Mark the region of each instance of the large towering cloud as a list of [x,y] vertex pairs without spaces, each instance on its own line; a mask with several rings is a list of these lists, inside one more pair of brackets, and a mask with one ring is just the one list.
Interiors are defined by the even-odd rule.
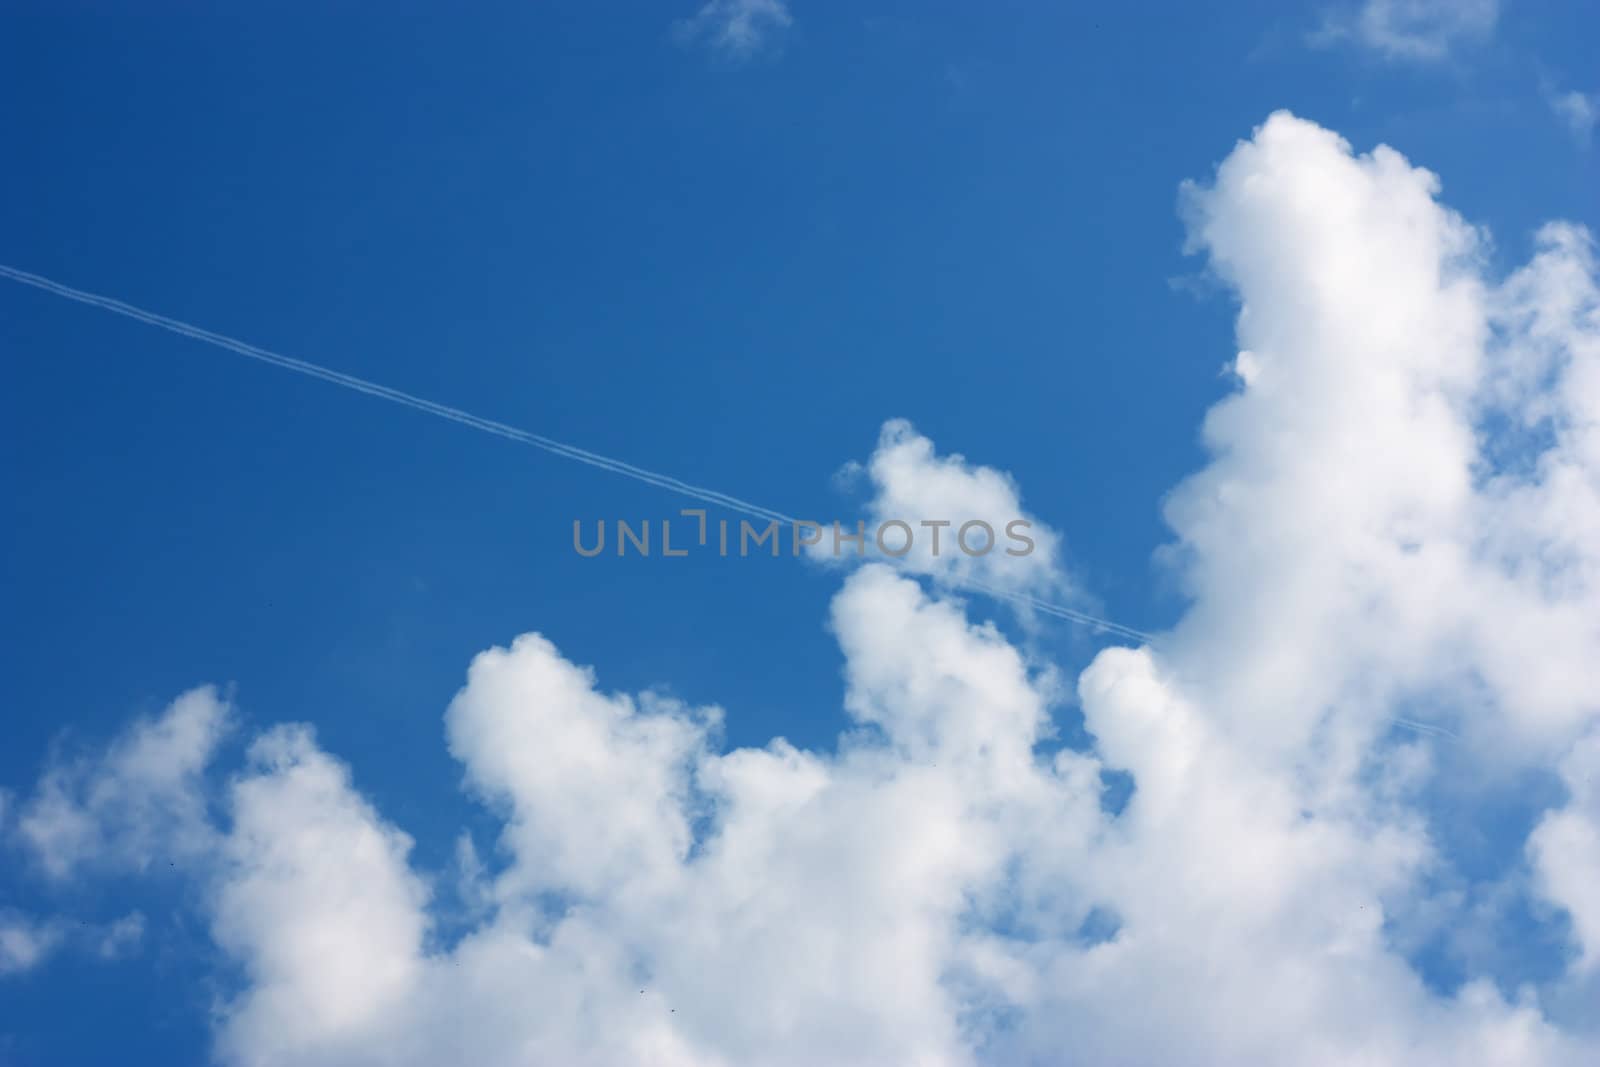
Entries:
[[[932,582],[930,566],[867,562],[844,577],[829,618],[845,665],[844,707],[854,725],[829,751],[721,746],[722,710],[615,692],[535,633],[477,656],[445,722],[469,790],[503,821],[491,870],[469,869],[482,916],[461,936],[446,932],[404,833],[359,795],[358,779],[297,726],[261,736],[210,817],[200,767],[226,710],[192,695],[79,771],[52,771],[21,812],[54,812],[24,839],[50,871],[114,817],[133,835],[183,835],[216,941],[247,978],[219,1020],[218,1055],[239,1064],[716,1064],[1233,1063],[1574,1065],[1600,1061],[1600,1034],[1586,1005],[1600,984],[1600,814],[1592,781],[1600,747],[1600,312],[1588,235],[1569,225],[1545,229],[1530,264],[1502,281],[1486,273],[1482,234],[1439,203],[1439,181],[1388,148],[1360,156],[1332,132],[1279,113],[1183,197],[1192,243],[1239,299],[1235,389],[1206,416],[1208,463],[1169,496],[1170,554],[1193,606],[1150,645],[1105,649],[1075,682],[1091,745],[1064,749],[1052,737],[1072,682]],[[1020,503],[1008,479],[937,455],[905,427],[890,426],[871,465],[882,509],[925,505],[975,514]],[[1417,950],[1452,931],[1502,939],[1505,901],[1526,903],[1567,952],[1529,984],[1496,965],[1510,951],[1458,954],[1460,981],[1426,972]],[[1493,863],[1462,864],[1460,823],[1514,781],[1546,775],[1556,804],[1486,847]],[[1042,592],[1062,579],[1038,564],[1006,580]],[[1104,791],[1110,771],[1131,776],[1133,793],[1120,807]]]

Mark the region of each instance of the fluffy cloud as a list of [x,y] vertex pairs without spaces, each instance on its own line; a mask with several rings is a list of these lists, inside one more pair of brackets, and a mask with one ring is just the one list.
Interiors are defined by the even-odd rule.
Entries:
[[[406,836],[360,795],[353,775],[302,727],[279,727],[256,739],[212,816],[203,769],[227,716],[213,696],[191,694],[92,761],[50,771],[21,808],[18,832],[51,872],[76,871],[112,823],[136,843],[128,867],[168,838],[189,842],[214,938],[248,980],[219,1016],[218,1055],[239,1064],[679,1064],[1272,1063],[1572,1066],[1600,1059],[1591,1002],[1600,952],[1600,703],[1600,299],[1589,236],[1573,226],[1548,226],[1530,263],[1503,280],[1486,274],[1482,234],[1439,203],[1439,181],[1385,147],[1362,156],[1327,129],[1278,113],[1183,198],[1192,244],[1239,299],[1236,387],[1205,418],[1209,462],[1169,496],[1169,560],[1193,601],[1172,630],[1143,646],[1106,648],[1077,679],[1076,695],[1092,744],[1077,750],[1054,740],[1069,692],[1058,670],[946,592],[938,567],[866,562],[844,577],[831,609],[852,726],[829,751],[721,745],[722,710],[614,692],[535,633],[477,656],[444,721],[468,789],[502,820],[493,862],[461,864],[479,916],[464,934],[448,934]],[[1540,909],[1570,955],[1548,978],[1514,981],[1488,961],[1447,982],[1424,974],[1415,952],[1434,930],[1468,923],[1486,894]],[[1009,478],[937,452],[907,427],[892,423],[870,466],[877,510],[1020,508]],[[1495,848],[1493,895],[1463,869],[1458,830],[1472,808],[1438,802],[1543,773],[1558,799]],[[1134,782],[1120,808],[1105,791],[1113,772]],[[1055,571],[1037,571],[1018,587],[1047,588]],[[1397,730],[1398,719],[1451,733]]]
[[229,725],[228,709],[214,688],[202,687],[180,696],[159,718],[134,723],[109,750],[92,759],[64,759],[47,770],[30,800],[17,812],[15,832],[43,870],[54,878],[64,878],[83,867],[143,869],[164,859],[169,863],[206,851],[213,843],[200,776]]
[[1209,412],[1203,431],[1215,461],[1173,492],[1166,513],[1179,537],[1173,551],[1195,601],[1170,648],[1175,663],[1210,689],[1214,703],[1269,744],[1304,745],[1335,711],[1341,727],[1368,724],[1413,693],[1427,692],[1437,714],[1453,719],[1471,709],[1475,736],[1560,750],[1594,713],[1600,663],[1590,654],[1599,641],[1600,501],[1595,452],[1597,312],[1588,235],[1570,227],[1549,227],[1532,264],[1493,289],[1481,277],[1479,234],[1434,201],[1438,180],[1386,148],[1358,158],[1330,132],[1280,114],[1228,157],[1212,186],[1187,191],[1193,240],[1240,295],[1238,391]]
[[825,530],[811,552],[815,559],[847,562],[862,555],[891,562],[907,573],[932,577],[947,586],[975,588],[1010,596],[1024,604],[1031,598],[1082,598],[1063,565],[1060,534],[1023,507],[1019,489],[1007,472],[971,463],[961,454],[940,455],[932,441],[901,418],[884,423],[876,449],[866,464],[849,463],[840,472],[840,480],[848,485],[865,477],[872,489],[863,522],[864,540],[859,548],[842,540],[856,530],[840,522],[838,544],[834,530]]
[[1581,741],[1562,762],[1562,776],[1570,797],[1569,804],[1546,815],[1529,839],[1529,849],[1540,886],[1546,898],[1565,909],[1570,917],[1578,950],[1573,967],[1580,973],[1600,972],[1600,781],[1600,732]]
[[1318,36],[1321,40],[1348,39],[1391,59],[1434,61],[1444,58],[1461,45],[1483,40],[1492,33],[1499,15],[1499,0],[1366,0],[1359,8],[1331,18]]
[[302,1056],[340,1062],[360,1062],[375,1027],[392,1028],[424,966],[420,958],[427,893],[423,883],[405,868],[410,839],[388,825],[351,789],[346,768],[318,749],[305,727],[281,727],[256,740],[249,752],[249,768],[230,787],[231,828],[219,848],[212,892],[212,926],[217,943],[244,965],[251,987],[230,1012],[223,1048],[238,1062],[303,1062]]

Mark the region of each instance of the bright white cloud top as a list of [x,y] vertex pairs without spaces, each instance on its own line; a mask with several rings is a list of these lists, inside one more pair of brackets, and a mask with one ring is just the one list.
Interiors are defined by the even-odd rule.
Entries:
[[[1486,275],[1483,235],[1440,203],[1437,179],[1387,147],[1359,156],[1333,132],[1280,112],[1184,197],[1191,242],[1239,298],[1237,388],[1205,418],[1210,462],[1169,496],[1173,559],[1193,602],[1175,628],[1148,647],[1106,649],[1076,681],[1092,747],[1074,752],[1050,741],[1062,673],[911,572],[872,562],[844,576],[830,618],[846,666],[844,708],[857,725],[829,752],[721,746],[721,710],[614,692],[536,633],[478,655],[444,722],[468,789],[503,820],[489,868],[463,863],[478,916],[466,934],[445,936],[434,881],[409,863],[410,839],[361,796],[355,774],[298,725],[257,736],[214,811],[204,797],[230,711],[213,690],[185,694],[159,720],[137,723],[98,760],[48,770],[34,792],[13,799],[12,829],[48,879],[134,871],[170,854],[199,884],[213,938],[246,979],[218,1020],[218,1057],[232,1064],[1196,1064],[1573,1065],[1600,1062],[1600,701],[1600,297],[1588,234],[1551,224],[1530,263],[1502,281]],[[943,460],[896,425],[870,464],[883,508],[923,503],[974,513],[1021,504],[1010,479]],[[1511,777],[1554,766],[1564,788],[1489,884],[1457,870],[1451,825]],[[1496,909],[1517,898],[1557,916],[1568,944],[1565,967],[1536,982],[1512,983],[1482,943],[1505,935]],[[1458,942],[1466,979],[1450,990],[1424,981],[1412,952],[1428,938]],[[1135,791],[1121,811],[1102,802],[1105,771],[1131,774]],[[20,919],[0,939],[15,970],[32,962]],[[1456,737],[1394,730],[1396,717],[1439,723]]]

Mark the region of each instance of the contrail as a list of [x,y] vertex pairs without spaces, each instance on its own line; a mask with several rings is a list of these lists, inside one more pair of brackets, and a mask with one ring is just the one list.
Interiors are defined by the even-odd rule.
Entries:
[[1391,717],[1390,721],[1394,723],[1420,733],[1436,736],[1443,736],[1455,741],[1460,741],[1460,736],[1445,727],[1435,724],[1426,723],[1402,717]]
[[[275,366],[423,412],[744,515],[792,526],[796,518],[715,490],[643,468],[361,378],[263,348],[102,295],[88,292],[0,263],[0,276],[75,302],[95,307]],[[951,584],[1022,604],[1042,613],[1141,642],[1153,640],[1148,633],[1019,592],[1012,592],[969,579]]]
[[753,516],[786,523],[796,521],[790,517],[703,487],[695,486],[532,433],[350,375],[275,352],[110,298],[70,287],[0,263],[0,276],[88,305],[93,306],[292,371],[387,400],[604,469]]

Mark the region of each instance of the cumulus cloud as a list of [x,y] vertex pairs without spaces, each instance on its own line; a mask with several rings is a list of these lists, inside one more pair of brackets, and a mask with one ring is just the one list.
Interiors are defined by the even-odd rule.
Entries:
[[144,869],[163,860],[172,863],[205,850],[210,844],[210,826],[199,781],[229,723],[229,708],[213,687],[202,687],[180,696],[159,717],[135,723],[105,752],[92,758],[62,759],[46,770],[30,799],[17,811],[14,831],[33,858],[50,876],[63,879],[83,867]]
[[[865,562],[843,576],[828,619],[841,653],[848,729],[830,749],[723,746],[721,709],[615,692],[536,633],[478,655],[444,719],[467,789],[502,820],[490,860],[464,847],[459,876],[474,884],[475,922],[449,934],[405,834],[360,794],[356,777],[303,727],[278,727],[257,738],[214,814],[203,798],[214,729],[140,727],[63,780],[52,770],[21,812],[58,793],[86,830],[30,836],[45,843],[100,841],[122,809],[160,813],[149,831],[202,842],[196,862],[213,936],[247,980],[218,1016],[218,1055],[238,1064],[698,1064],[1257,1063],[1570,1067],[1600,1059],[1589,997],[1600,953],[1600,820],[1593,783],[1600,732],[1600,295],[1589,235],[1570,224],[1546,227],[1531,262],[1503,280],[1486,272],[1482,234],[1440,203],[1440,181],[1387,147],[1360,155],[1330,130],[1277,113],[1182,197],[1192,248],[1238,299],[1236,382],[1202,427],[1209,461],[1169,496],[1167,558],[1192,600],[1176,626],[1146,646],[1106,648],[1076,680],[1076,701],[1091,743],[1069,748],[1056,739],[1070,694],[1057,668],[945,593],[936,567]],[[1557,804],[1496,845],[1503,889],[1540,906],[1570,955],[1554,976],[1527,982],[1483,963],[1444,983],[1418,963],[1419,915],[1438,927],[1469,920],[1458,840],[1462,810],[1439,802],[1556,765]],[[870,465],[877,509],[1020,507],[1011,479],[938,452],[907,426],[892,423]],[[144,736],[185,737],[180,773],[130,775],[125,755]],[[1452,737],[1395,730],[1398,717],[1447,725]],[[1106,782],[1131,777],[1132,796],[1113,804]]]
[[1563,760],[1562,777],[1570,798],[1566,805],[1545,815],[1528,842],[1535,872],[1545,897],[1565,910],[1571,919],[1577,950],[1574,966],[1580,973],[1600,970],[1600,780],[1600,733],[1582,740]]
[[1492,33],[1498,20],[1499,0],[1366,0],[1359,8],[1341,11],[1329,18],[1314,40],[1322,42],[1347,40],[1374,51],[1389,60],[1439,61],[1463,45],[1482,41]]
[[[840,522],[838,532],[825,530],[810,552],[817,559],[848,561],[864,556],[892,562],[905,572],[932,577],[948,585],[968,585],[1044,597],[1070,595],[1077,593],[1063,564],[1060,534],[1024,508],[1017,484],[1006,472],[970,462],[960,454],[941,455],[932,441],[903,419],[892,419],[883,424],[876,447],[866,464],[850,462],[838,474],[845,487],[864,478],[872,490],[859,528]],[[843,539],[865,531],[859,546]]]
[[784,0],[707,0],[695,14],[677,24],[676,32],[683,42],[700,42],[734,61],[747,60],[771,45],[789,28],[793,20]]
[[423,910],[428,895],[423,882],[405,867],[410,838],[385,824],[351,788],[346,768],[317,748],[307,727],[279,727],[260,738],[250,747],[248,770],[230,786],[231,828],[219,848],[211,901],[213,931],[218,945],[242,962],[251,988],[231,1009],[222,1048],[237,1062],[307,1062],[301,1055],[329,1062],[361,1062],[374,1028],[394,1029],[423,968],[420,951],[427,923]]
[[[1600,665],[1586,654],[1600,639],[1596,580],[1600,558],[1594,431],[1597,322],[1593,262],[1588,236],[1574,227],[1548,227],[1531,264],[1497,287],[1482,277],[1481,235],[1437,202],[1438,180],[1385,147],[1360,157],[1330,131],[1279,114],[1227,159],[1211,185],[1185,191],[1193,243],[1239,294],[1240,390],[1209,411],[1202,430],[1214,461],[1171,494],[1166,516],[1179,537],[1171,552],[1194,599],[1171,653],[1234,719],[1253,723],[1262,744],[1303,744],[1336,712],[1341,726],[1354,725],[1421,692],[1445,719],[1473,710],[1475,735],[1527,744],[1547,754],[1569,743],[1594,711]],[[1213,656],[1227,656],[1227,672],[1212,671]]]
[[[246,779],[249,789],[273,790],[275,801],[261,806],[305,852],[289,856],[251,841],[236,850],[278,879],[226,911],[227,927],[250,926],[251,938],[222,937],[254,974],[305,926],[341,931],[340,956],[383,975],[326,975],[327,936],[304,935],[305,951],[280,964],[230,1013],[223,1042],[240,1062],[349,1062],[369,1053],[376,1060],[514,1062],[520,1049],[560,1062],[849,1063],[948,1059],[961,1045],[960,1003],[945,986],[947,971],[965,968],[959,926],[977,893],[1001,910],[1014,832],[1069,841],[1083,837],[1098,814],[1098,781],[1089,760],[1068,754],[1041,764],[1032,752],[1045,726],[1048,695],[1015,648],[885,567],[871,564],[847,579],[832,618],[850,669],[845,707],[864,729],[831,754],[804,753],[779,740],[762,749],[716,752],[717,710],[599,692],[595,678],[534,634],[479,656],[446,717],[452,750],[466,767],[468,783],[505,817],[493,916],[453,947],[424,951],[425,899],[404,863],[404,842],[330,770],[313,797],[287,801],[276,772]],[[339,835],[371,839],[371,864],[352,862],[322,828],[337,821]],[[348,896],[366,918],[359,926],[324,918],[324,909]],[[353,994],[361,1000],[329,1026],[322,1016]],[[224,872],[221,899],[233,901],[235,875]]]

